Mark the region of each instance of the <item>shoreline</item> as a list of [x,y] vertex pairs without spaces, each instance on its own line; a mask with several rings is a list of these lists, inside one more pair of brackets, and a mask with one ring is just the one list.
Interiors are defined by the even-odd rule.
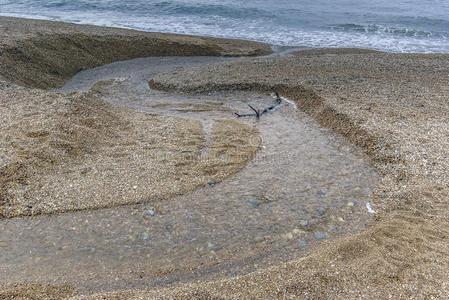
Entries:
[[[172,297],[195,298],[199,295],[206,297],[249,298],[314,297],[377,298],[423,296],[443,297],[448,294],[449,247],[447,214],[449,194],[447,164],[444,159],[448,146],[446,118],[449,111],[448,86],[449,54],[390,54],[370,50],[333,48],[304,50],[283,58],[265,57],[191,69],[157,76],[151,82],[152,88],[189,93],[204,93],[220,90],[243,90],[267,93],[275,90],[295,101],[300,109],[308,113],[324,127],[334,130],[365,151],[383,178],[374,195],[375,222],[360,234],[325,243],[309,256],[248,275],[217,281],[183,285],[169,289],[142,291],[124,291],[89,297],[89,299],[122,298],[131,299]],[[33,87],[48,88],[60,85],[78,70],[125,59],[137,58],[141,55],[236,55],[249,56],[269,53],[268,45],[246,41],[134,32],[126,30],[67,24],[58,29],[59,23],[23,20],[0,17],[0,24],[6,24],[0,30],[4,43],[1,47],[0,66],[4,66],[1,75],[8,84],[17,84]],[[140,50],[130,54],[124,43],[140,41],[141,34],[146,42],[139,43]],[[79,52],[89,60],[65,61]],[[38,92],[25,88],[26,99]],[[103,51],[111,46],[118,48],[104,56]],[[9,36],[22,31],[22,35],[16,41]],[[51,96],[44,91],[38,91],[43,100]],[[16,87],[12,86],[7,96],[14,97]],[[155,41],[163,45],[162,49],[153,47]],[[74,39],[71,35],[88,34],[80,38]],[[6,288],[6,295],[15,295]],[[119,38],[111,34],[130,36]],[[46,54],[55,55],[50,61]],[[44,32],[36,33],[47,26]]]
[[9,81],[26,86],[47,89],[61,86],[63,82],[82,70],[118,61],[142,57],[159,56],[252,56],[264,55],[273,53],[270,45],[256,42],[239,40],[200,37],[184,35],[143,32],[125,29],[103,27],[37,20],[23,20],[15,18],[0,17],[0,36],[2,40],[0,62],[2,69],[0,76]]

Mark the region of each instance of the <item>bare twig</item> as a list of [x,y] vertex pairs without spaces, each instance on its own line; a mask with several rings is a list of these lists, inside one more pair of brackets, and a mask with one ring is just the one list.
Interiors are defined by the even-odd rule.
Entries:
[[257,110],[249,104],[248,105],[255,113],[256,114],[256,118],[260,118],[260,112],[261,111]]
[[235,115],[238,117],[246,117],[255,116],[255,114],[240,114],[236,112],[235,111]]
[[255,113],[247,114],[242,114],[236,113],[234,114],[238,117],[249,117],[254,116],[258,119],[264,114],[269,112],[273,110],[277,107],[282,104],[282,99],[276,91],[276,102],[272,105],[266,108],[261,111],[255,108],[249,104],[248,105],[254,112]]
[[276,101],[276,103],[274,105],[270,106],[269,107],[264,109],[261,114],[262,115],[273,110],[280,105],[281,105],[282,101],[281,97],[280,99],[279,97]]

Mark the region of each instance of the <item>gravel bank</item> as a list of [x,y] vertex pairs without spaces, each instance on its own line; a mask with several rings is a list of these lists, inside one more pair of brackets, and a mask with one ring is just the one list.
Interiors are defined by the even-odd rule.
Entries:
[[48,300],[58,300],[64,298],[69,297],[75,294],[75,290],[71,287],[67,285],[58,285],[40,284],[30,283],[28,284],[16,284],[5,286],[0,289],[0,299],[9,300],[16,299],[39,300],[43,299]]
[[[0,204],[0,217],[9,217],[89,209],[160,200],[184,193],[213,180],[219,180],[239,170],[257,151],[258,142],[248,138],[258,134],[251,127],[235,122],[216,122],[212,129],[212,141],[210,147],[210,157],[199,158],[206,142],[201,124],[197,121],[146,114],[114,107],[97,98],[94,93],[66,96],[37,91],[11,89],[6,91],[0,91],[0,111],[3,118],[0,126],[2,134],[0,138],[1,151]],[[215,159],[221,152],[231,158],[226,164]]]

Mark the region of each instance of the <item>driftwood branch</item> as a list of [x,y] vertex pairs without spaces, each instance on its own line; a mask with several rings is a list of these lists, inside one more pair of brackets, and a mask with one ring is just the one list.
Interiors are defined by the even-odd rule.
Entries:
[[234,114],[238,117],[246,117],[255,116],[255,114],[250,113],[252,114],[240,114],[236,112]]
[[261,115],[268,112],[273,110],[280,105],[281,105],[282,101],[281,97],[280,99],[279,97],[277,100],[276,98],[276,103],[266,108],[262,111]]
[[254,111],[254,113],[245,114],[241,114],[236,112],[235,115],[238,117],[250,117],[254,116],[258,119],[264,114],[269,112],[273,110],[277,107],[281,105],[282,101],[282,100],[278,93],[276,91],[276,102],[272,105],[266,108],[261,111],[260,110],[255,108],[249,104],[247,105],[251,108],[250,109]]
[[255,109],[254,107],[249,104],[247,105],[255,112],[256,118],[260,118],[260,114],[261,115],[259,110]]

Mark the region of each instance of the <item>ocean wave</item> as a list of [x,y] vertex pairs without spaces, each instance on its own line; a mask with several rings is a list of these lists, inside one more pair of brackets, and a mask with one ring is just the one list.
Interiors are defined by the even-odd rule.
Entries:
[[239,7],[231,5],[209,4],[189,4],[180,2],[166,1],[153,4],[152,6],[161,10],[162,12],[173,15],[184,15],[207,16],[207,17],[214,16],[218,16],[233,19],[243,19],[266,18],[276,18],[274,14],[264,10],[256,8]]
[[342,31],[349,31],[365,33],[380,34],[389,34],[407,37],[422,38],[449,38],[449,34],[442,32],[435,32],[420,30],[412,28],[405,28],[375,24],[366,24],[366,25],[347,23],[349,24],[337,24],[333,25],[325,26],[325,28],[333,30]]
[[79,0],[75,1],[59,0],[38,0],[36,1],[6,1],[6,4],[17,6],[22,6],[26,5],[34,7],[38,11],[44,9],[48,10],[81,12],[85,11],[112,12],[126,13],[130,15],[146,15],[150,16],[159,14],[168,15],[193,16],[204,16],[211,17],[215,16],[233,19],[258,19],[263,18],[268,19],[277,17],[269,11],[253,7],[245,7],[229,4],[200,3],[176,1],[152,1],[130,0],[126,1],[110,0]]
[[[346,0],[339,4],[329,5],[328,0],[317,0],[312,3],[306,0],[284,0],[280,3],[274,0],[248,0],[241,2],[234,0],[131,0],[124,1],[114,0],[0,0],[0,15],[46,19],[96,25],[128,28],[141,30],[249,39],[280,45],[316,47],[363,47],[395,52],[449,52],[449,20],[443,12],[448,10],[449,6],[440,5],[440,11],[422,11],[421,3],[417,0],[397,0],[403,4],[393,3],[389,0],[382,0],[387,7],[382,10],[372,8],[369,0]],[[417,12],[403,11],[403,5],[414,6]],[[386,9],[390,6],[398,8],[393,13]]]

